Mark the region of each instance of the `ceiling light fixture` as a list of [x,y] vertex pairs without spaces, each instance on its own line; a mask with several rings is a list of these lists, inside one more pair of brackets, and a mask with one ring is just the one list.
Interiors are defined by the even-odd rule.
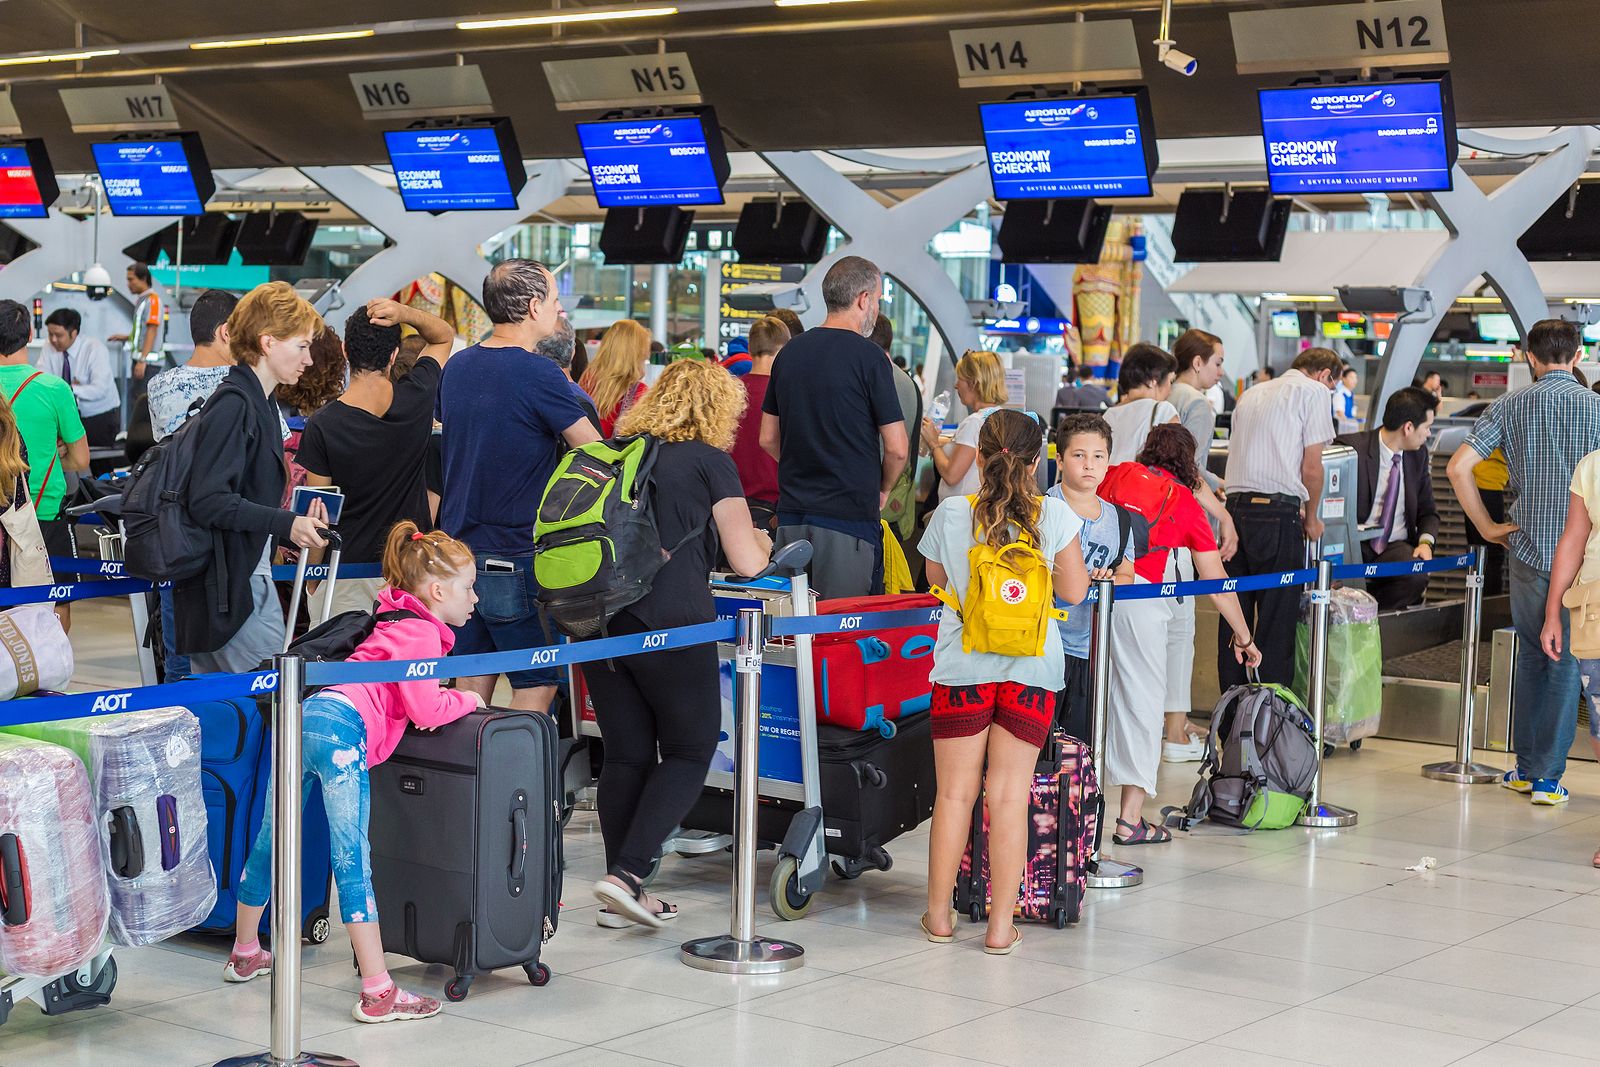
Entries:
[[121,49],[102,49],[68,53],[27,55],[0,59],[0,66],[10,66],[37,63],[50,63],[82,60],[119,55]]
[[864,0],[774,0],[774,5],[778,7],[796,7],[829,5],[839,3],[853,3],[864,2]]
[[545,14],[457,22],[457,28],[461,30],[476,30],[551,25],[623,19],[632,19],[667,16],[678,13],[678,8],[674,6],[639,8],[614,8],[599,10],[556,12]]
[[205,50],[295,44],[358,39],[374,36],[375,29],[360,29],[309,33],[293,35],[196,42],[189,44],[189,49],[198,51]]

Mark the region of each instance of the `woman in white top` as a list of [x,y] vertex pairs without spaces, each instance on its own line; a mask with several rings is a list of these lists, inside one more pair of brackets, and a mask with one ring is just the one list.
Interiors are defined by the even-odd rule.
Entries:
[[971,413],[962,420],[952,438],[942,438],[939,427],[929,419],[922,420],[921,437],[930,454],[939,478],[938,499],[976,494],[980,484],[980,468],[976,461],[978,436],[984,421],[1008,400],[1004,367],[996,354],[984,350],[968,350],[956,364],[956,391],[961,402]]
[[1114,433],[1110,461],[1111,465],[1134,460],[1153,426],[1180,421],[1177,410],[1168,400],[1178,368],[1173,356],[1156,346],[1137,342],[1123,356],[1118,378],[1118,404],[1103,413]]

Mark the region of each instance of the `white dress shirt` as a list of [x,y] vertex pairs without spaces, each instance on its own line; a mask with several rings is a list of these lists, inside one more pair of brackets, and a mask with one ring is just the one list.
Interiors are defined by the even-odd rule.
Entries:
[[[81,416],[89,417],[101,414],[119,406],[120,401],[109,351],[103,341],[80,332],[67,351],[72,371],[71,385]],[[43,347],[37,367],[62,378],[63,355],[47,342]]]
[[1307,448],[1327,444],[1333,437],[1331,389],[1293,368],[1273,380],[1248,388],[1239,400],[1233,416],[1225,478],[1229,493],[1281,494],[1307,501],[1308,493],[1301,476],[1301,462]]

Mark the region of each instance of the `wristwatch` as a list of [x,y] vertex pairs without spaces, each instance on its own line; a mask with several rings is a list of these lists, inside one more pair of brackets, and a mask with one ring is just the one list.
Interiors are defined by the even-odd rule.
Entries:
[[1425,545],[1431,548],[1436,544],[1436,537],[1432,534],[1423,534],[1418,538],[1419,546]]

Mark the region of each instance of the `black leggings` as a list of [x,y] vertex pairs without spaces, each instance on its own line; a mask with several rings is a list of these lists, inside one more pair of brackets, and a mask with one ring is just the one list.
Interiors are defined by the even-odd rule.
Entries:
[[[586,665],[584,672],[605,746],[597,803],[608,868],[645,878],[663,842],[693,806],[701,792],[721,733],[720,675],[714,644],[615,659]],[[648,629],[626,612],[611,621],[612,634],[637,633]]]

